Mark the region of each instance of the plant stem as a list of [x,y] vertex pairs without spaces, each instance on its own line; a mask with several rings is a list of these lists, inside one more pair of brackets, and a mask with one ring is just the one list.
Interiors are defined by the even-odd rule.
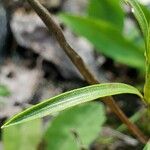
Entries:
[[144,97],[146,104],[147,102],[148,108],[150,105],[150,65],[148,62],[146,68],[147,66],[146,70],[147,68],[146,73],[146,80],[145,78],[146,82],[145,80],[144,93]]
[[[147,108],[147,110],[145,114],[145,118],[143,118],[142,122],[143,121],[142,129],[143,128],[144,129],[146,133],[150,133],[150,104]],[[149,142],[150,142],[150,141],[149,140]]]
[[[130,121],[134,123],[136,122],[146,113],[147,109],[146,110],[142,108],[142,109],[137,112],[132,116],[130,117],[132,118],[129,118]],[[126,125],[123,124],[119,126],[116,130],[120,132],[126,131],[127,129]]]
[[[55,23],[47,9],[42,6],[38,1],[39,0],[27,0],[31,6],[36,12],[43,21],[49,30],[51,32],[52,32],[55,37],[62,48],[82,75],[86,81],[90,84],[98,84],[99,82],[92,74],[88,69],[83,60],[82,59],[68,43],[65,38],[63,33],[60,27]],[[122,122],[126,124],[128,128],[142,143],[146,143],[148,139],[145,136],[138,128],[135,124],[131,123],[129,120],[119,107],[112,97],[106,97],[105,99],[104,97],[104,102],[107,106],[111,108],[112,112],[113,112],[119,117]]]

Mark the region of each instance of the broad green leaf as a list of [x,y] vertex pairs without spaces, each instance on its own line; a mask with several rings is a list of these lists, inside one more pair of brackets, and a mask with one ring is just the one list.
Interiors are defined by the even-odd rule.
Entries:
[[7,150],[37,150],[38,145],[41,139],[42,134],[41,129],[42,122],[39,118],[38,120],[35,120],[35,121],[22,124],[10,127],[3,130],[3,139],[4,149]]
[[120,94],[125,93],[135,94],[141,97],[142,99],[142,96],[138,90],[132,86],[121,83],[107,83],[105,84],[99,84],[91,86],[86,86],[88,87],[81,88],[64,93],[57,96],[49,99],[30,108],[15,116],[6,123],[2,128],[6,127],[20,123],[35,119],[43,117],[50,114],[58,112],[77,105],[94,100],[98,98],[106,97],[107,96]]
[[146,146],[145,146],[143,150],[150,150],[150,142],[148,142]]
[[147,39],[148,31],[148,21],[143,11],[141,6],[140,5],[137,0],[123,0],[126,2],[130,4],[132,8],[132,12],[133,12],[136,18],[137,19],[143,33],[145,40]]
[[65,14],[67,15],[61,15],[60,17],[63,21],[66,24],[77,33],[85,37],[96,47],[98,51],[111,58],[119,62],[139,69],[143,69],[145,65],[145,60],[143,52],[133,43],[125,38],[120,32],[120,31],[116,29],[117,28],[111,25],[106,22],[94,19],[87,18],[83,17],[69,15]]
[[[82,146],[87,148],[95,140],[99,133],[103,124],[104,124],[106,118],[104,109],[102,105],[96,102],[94,103],[90,103],[78,106],[68,110],[66,110],[58,115],[52,122],[48,128],[46,132],[45,138],[46,150],[51,150],[49,149],[56,150],[79,150],[79,147]],[[73,132],[77,134],[76,138],[74,137]],[[81,145],[77,142],[78,140],[82,143]]]
[[103,20],[110,22],[110,23],[115,25],[118,28],[122,30],[123,29],[124,19],[124,13],[122,8],[121,10],[120,4],[120,0],[91,0],[89,1],[88,10],[88,14],[91,18],[92,17]]
[[10,95],[10,92],[6,86],[2,85],[0,85],[0,96],[5,96],[3,97],[8,96]]

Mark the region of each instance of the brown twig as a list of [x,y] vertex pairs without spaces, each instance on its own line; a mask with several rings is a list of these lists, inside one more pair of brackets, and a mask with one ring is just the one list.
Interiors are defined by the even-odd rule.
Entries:
[[[76,53],[66,40],[62,31],[60,27],[55,23],[47,9],[42,6],[38,1],[39,0],[27,0],[32,7],[43,21],[47,27],[53,34],[56,38],[62,48],[74,64],[82,75],[89,84],[96,84],[100,82],[92,75],[92,74],[88,69],[81,57]],[[119,107],[112,97],[105,97],[104,99],[104,103],[111,108],[112,112],[114,112],[120,119],[124,124],[126,124],[129,130],[143,143],[146,143],[148,140],[143,133],[139,130],[137,126],[129,121],[129,120]]]

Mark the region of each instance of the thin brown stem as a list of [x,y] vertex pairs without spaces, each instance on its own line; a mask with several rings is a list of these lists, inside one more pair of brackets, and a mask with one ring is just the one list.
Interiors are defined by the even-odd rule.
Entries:
[[[69,44],[66,40],[64,35],[60,27],[56,24],[52,18],[51,14],[49,13],[47,9],[42,6],[38,1],[39,0],[27,0],[32,7],[43,21],[49,30],[49,31],[53,33],[53,34],[56,38],[58,42],[62,48],[68,56],[79,71],[87,82],[90,84],[96,84],[100,82],[92,75],[92,74],[87,67],[82,59]],[[149,140],[145,136],[136,125],[129,121],[129,120],[119,107],[112,97],[105,97],[104,99],[104,103],[117,115],[124,124],[126,124],[129,130],[143,143],[145,143]]]

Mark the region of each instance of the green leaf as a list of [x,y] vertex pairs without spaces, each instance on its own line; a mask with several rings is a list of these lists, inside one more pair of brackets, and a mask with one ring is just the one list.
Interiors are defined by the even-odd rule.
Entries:
[[145,146],[143,150],[150,150],[150,142],[148,142],[146,146]]
[[5,97],[10,95],[10,92],[6,86],[2,85],[0,85],[0,96],[1,96]]
[[148,11],[146,12],[140,4],[135,0],[125,0],[126,2],[130,4],[134,11],[133,12],[138,21],[144,36],[145,43],[145,47],[146,51],[145,50],[146,62],[146,80],[144,88],[144,96],[146,103],[150,104],[150,95],[149,91],[150,85],[150,33],[149,18],[148,20],[149,16]]
[[25,123],[20,125],[13,126],[8,128],[5,128],[3,131],[3,137],[4,149],[7,150],[37,150],[38,145],[41,139],[42,134],[41,129],[42,121],[39,119],[32,122]]
[[133,10],[133,12],[139,24],[144,36],[145,46],[146,65],[146,76],[144,88],[144,98],[146,102],[146,103],[150,103],[150,95],[149,91],[150,85],[150,34],[149,17],[150,15],[148,11],[145,7],[141,5],[135,0],[125,0],[125,2],[129,3],[131,6]]
[[150,25],[148,29],[147,43],[147,54],[146,52],[147,60],[147,65],[150,64]]
[[121,10],[120,4],[120,0],[110,0],[112,1],[108,0],[90,0],[88,7],[88,14],[91,18],[92,17],[106,21],[110,22],[110,23],[115,25],[117,27],[122,30],[123,29],[124,19],[124,13],[122,8]]
[[106,97],[107,96],[120,94],[125,93],[135,94],[141,97],[142,99],[142,96],[138,90],[132,86],[121,83],[108,83],[104,84],[99,84],[91,86],[86,86],[88,87],[81,88],[64,93],[57,96],[49,99],[28,109],[19,114],[15,116],[6,123],[2,128],[6,127],[20,123],[35,119],[43,117],[50,114],[58,112],[77,105],[94,100],[98,98]]
[[[101,128],[104,123],[106,119],[105,113],[103,105],[96,102],[94,103],[90,103],[78,106],[68,110],[66,110],[57,116],[52,122],[48,128],[46,132],[45,138],[46,146],[47,144],[46,150],[51,150],[49,149],[56,150],[75,150],[79,149],[79,146],[88,147],[89,147],[91,143],[95,140],[101,130]],[[75,132],[77,135],[76,139],[74,136]],[[80,143],[76,142],[78,141],[82,142]]]
[[67,15],[61,15],[60,18],[66,24],[77,33],[85,37],[96,47],[98,51],[111,58],[121,63],[126,64],[132,67],[134,67],[140,69],[144,69],[145,64],[145,60],[143,52],[133,43],[125,38],[120,32],[117,28],[111,25],[106,22],[94,19],[87,18],[83,17],[69,15],[65,14]]
[[147,40],[148,30],[148,21],[140,5],[137,0],[123,0],[128,3],[129,3],[130,6],[131,4],[132,10],[132,11],[134,14],[140,26],[144,36],[144,37],[147,42],[146,38]]
[[150,20],[150,11],[148,7],[142,4],[140,4],[140,6],[146,18],[147,22],[148,24]]

